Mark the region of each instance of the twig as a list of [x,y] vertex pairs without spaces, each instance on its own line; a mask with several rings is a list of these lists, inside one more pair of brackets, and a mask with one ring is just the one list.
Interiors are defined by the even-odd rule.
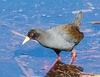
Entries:
[[90,22],[90,24],[100,24],[100,21],[93,21],[95,22]]

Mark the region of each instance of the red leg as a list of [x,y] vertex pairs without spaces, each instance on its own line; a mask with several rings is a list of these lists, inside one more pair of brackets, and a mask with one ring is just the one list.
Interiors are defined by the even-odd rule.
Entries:
[[59,54],[58,57],[54,64],[58,62],[58,60],[59,62],[61,58]]
[[72,50],[72,57],[70,62],[72,63],[70,64],[73,64],[76,58],[76,54],[75,50]]
[[52,66],[52,69],[58,61],[60,61],[61,58],[59,54],[57,59]]
[[59,54],[57,60],[58,58],[58,60],[59,62],[61,58]]

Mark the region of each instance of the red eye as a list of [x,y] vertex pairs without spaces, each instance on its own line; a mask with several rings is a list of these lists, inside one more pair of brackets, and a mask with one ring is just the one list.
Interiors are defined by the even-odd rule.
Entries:
[[35,35],[32,33],[29,35],[32,37]]

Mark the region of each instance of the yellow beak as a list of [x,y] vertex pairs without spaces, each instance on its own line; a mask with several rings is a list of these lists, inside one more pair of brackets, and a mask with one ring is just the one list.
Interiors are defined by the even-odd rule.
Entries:
[[30,39],[27,35],[22,44],[22,45],[29,41]]

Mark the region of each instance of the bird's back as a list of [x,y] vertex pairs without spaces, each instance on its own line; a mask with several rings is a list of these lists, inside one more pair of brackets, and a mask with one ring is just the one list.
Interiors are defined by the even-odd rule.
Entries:
[[46,35],[43,35],[44,40],[42,39],[43,42],[40,41],[40,42],[43,46],[56,49],[63,50],[72,50],[74,46],[80,42],[83,38],[84,36],[82,32],[80,32],[80,27],[82,16],[82,12],[79,12],[74,21],[70,24],[66,24],[55,27],[50,29],[46,31]]
[[49,37],[46,45],[48,45],[48,47],[49,47],[62,50],[72,50],[73,47],[80,42],[83,37],[83,33],[79,31],[78,32],[76,27],[75,29],[72,24],[67,24],[59,26],[58,26],[54,28],[47,30],[48,34],[49,32]]

